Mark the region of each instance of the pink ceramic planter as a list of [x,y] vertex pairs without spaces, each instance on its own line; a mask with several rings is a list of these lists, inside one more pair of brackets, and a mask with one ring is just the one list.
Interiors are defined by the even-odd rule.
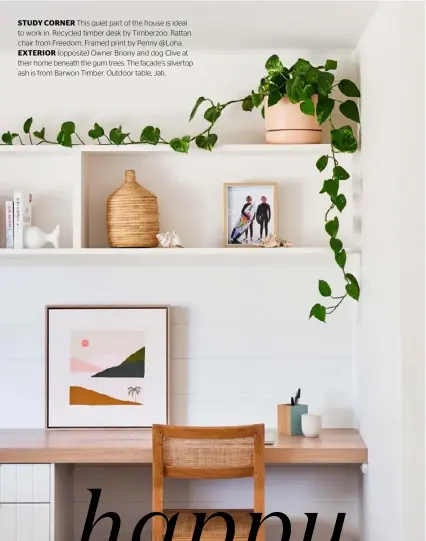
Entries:
[[[322,129],[319,125],[315,116],[306,115],[300,109],[300,103],[292,104],[286,95],[275,105],[269,108],[265,99],[265,137],[266,143],[275,144],[318,144],[322,142]],[[317,101],[317,96],[311,96],[315,106]]]

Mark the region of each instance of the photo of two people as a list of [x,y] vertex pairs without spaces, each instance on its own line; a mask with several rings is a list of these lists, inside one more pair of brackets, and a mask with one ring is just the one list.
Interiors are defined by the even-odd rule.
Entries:
[[275,229],[275,185],[228,185],[226,190],[227,210],[227,244],[238,245],[257,245],[269,235],[276,234]]

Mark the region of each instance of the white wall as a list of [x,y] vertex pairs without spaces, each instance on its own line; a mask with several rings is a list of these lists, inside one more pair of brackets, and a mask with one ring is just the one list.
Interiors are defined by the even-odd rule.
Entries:
[[402,490],[403,532],[406,539],[426,538],[425,524],[425,350],[425,147],[425,4],[419,4],[414,7],[404,9],[400,14],[400,23],[404,31],[405,38],[401,44],[401,54],[403,58],[402,78],[410,82],[401,93],[401,101],[407,105],[402,114],[402,133],[406,134],[413,130],[414,136],[401,138],[401,149],[403,157],[401,176],[404,180],[401,184],[401,213],[404,217],[401,227],[401,296],[402,374],[403,401],[402,416],[402,458],[403,462],[402,477]]
[[[131,261],[77,263],[73,260],[2,261],[0,271],[2,282],[11,285],[2,290],[0,320],[0,428],[42,428],[44,424],[44,308],[46,304],[172,304],[172,422],[204,425],[241,423],[261,421],[272,427],[276,422],[276,405],[289,399],[299,386],[312,411],[323,413],[325,427],[355,426],[358,418],[354,409],[353,319],[355,303],[345,303],[326,326],[306,319],[311,305],[317,300],[317,279],[338,276],[331,254],[328,259],[306,258],[286,263],[237,264],[225,258],[168,265]],[[3,83],[0,89],[2,103],[20,103],[1,112],[0,127],[18,126],[29,116],[53,134],[62,120],[75,119],[84,134],[93,122],[123,123],[135,132],[150,122],[164,126],[168,136],[187,132],[187,116],[197,96],[204,94],[218,100],[243,95],[256,85],[269,51],[249,54],[197,54],[197,68],[190,73],[175,73],[167,84],[135,80],[125,86],[118,80],[100,83],[52,79],[31,81],[31,93],[14,74],[14,59],[9,51],[0,53]],[[323,224],[318,220],[321,178],[315,179],[315,157],[300,179],[300,165],[291,159],[285,165],[267,157],[263,169],[252,157],[239,167],[240,158],[196,158],[180,169],[174,155],[162,160],[161,155],[143,158],[90,157],[88,165],[102,198],[115,183],[121,183],[121,170],[134,164],[153,190],[157,181],[159,194],[165,197],[176,181],[183,197],[183,186],[202,197],[217,195],[217,222],[212,222],[203,239],[216,244],[223,223],[221,183],[255,175],[257,179],[280,181],[282,188],[282,205],[292,214],[299,207],[308,221],[289,221],[285,213],[282,223],[299,242],[325,243],[317,234]],[[269,510],[283,510],[303,524],[304,512],[319,512],[323,530],[317,541],[329,541],[332,530],[323,524],[347,510],[346,539],[359,539],[359,470],[350,467],[334,468],[270,468],[267,489]],[[124,501],[129,509],[128,529],[149,507],[150,469],[144,469],[127,494],[121,483],[129,471],[116,468],[77,468],[74,484],[77,541],[87,507],[87,487],[106,487],[105,511],[119,509]],[[1,192],[31,177],[57,189],[59,207],[63,210],[75,170],[68,164],[51,166],[41,181],[41,161],[33,168],[20,169],[22,158],[0,155]],[[262,142],[263,136],[259,115],[230,111],[218,129],[221,142]],[[248,497],[246,485],[234,482],[226,492],[221,483],[185,486],[186,503],[214,506],[219,498],[244,505]],[[299,53],[312,59],[341,58],[341,77],[354,71],[346,55]],[[283,55],[290,63],[299,55],[296,50]],[[203,123],[196,119],[192,131],[196,131]],[[206,162],[210,160],[206,176],[201,173]],[[315,230],[309,219],[318,219]],[[43,212],[43,226],[50,220]]]
[[364,481],[365,541],[415,539],[424,539],[424,440],[424,367],[424,217],[424,13],[422,3],[405,2],[382,4],[361,40],[358,51],[360,59],[362,144],[361,160],[363,193],[362,224],[362,301],[360,306],[359,395],[361,430],[369,449],[369,471]]

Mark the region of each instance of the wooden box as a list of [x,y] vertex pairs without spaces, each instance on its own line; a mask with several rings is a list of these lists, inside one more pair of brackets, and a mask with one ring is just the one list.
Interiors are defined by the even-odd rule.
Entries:
[[301,415],[308,412],[308,406],[300,404],[293,406],[290,404],[280,404],[277,406],[278,420],[278,435],[288,435],[293,436],[298,435],[302,435],[301,420]]

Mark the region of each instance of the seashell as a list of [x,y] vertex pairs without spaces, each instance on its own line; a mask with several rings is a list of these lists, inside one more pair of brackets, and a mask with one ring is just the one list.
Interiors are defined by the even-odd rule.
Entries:
[[279,239],[281,238],[276,235],[269,235],[259,243],[260,246],[265,248],[284,247],[288,247],[292,246],[292,242],[285,240]]
[[162,248],[183,248],[183,246],[176,231],[171,231],[173,232],[160,233],[156,235],[157,238]]

